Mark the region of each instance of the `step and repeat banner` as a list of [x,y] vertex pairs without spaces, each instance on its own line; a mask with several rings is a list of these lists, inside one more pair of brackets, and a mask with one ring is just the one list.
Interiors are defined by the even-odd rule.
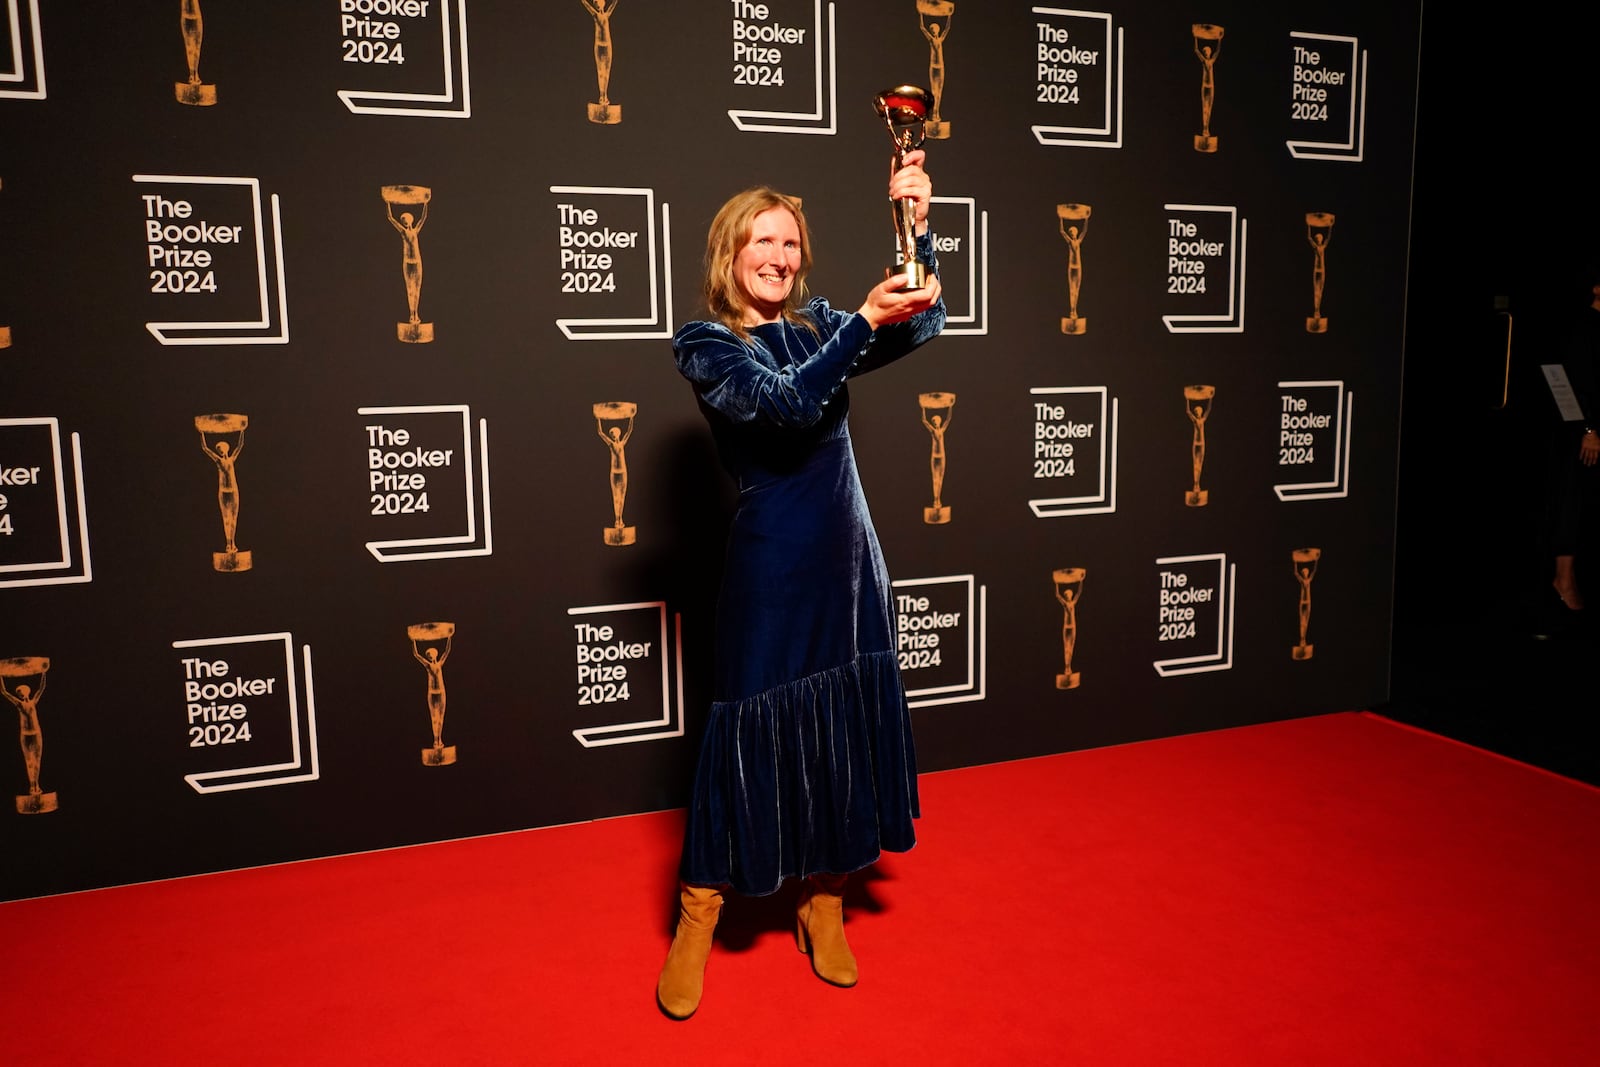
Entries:
[[734,500],[669,339],[698,317],[705,229],[728,195],[763,182],[804,198],[814,237],[813,291],[853,308],[894,256],[895,230],[883,189],[895,147],[873,98],[905,82],[928,90],[927,161],[949,328],[914,356],[851,383],[856,455],[891,572],[922,769],[933,770],[1366,706],[1386,697],[1400,374],[1420,4],[1147,0],[1089,9],[977,0],[303,0],[139,0],[92,16],[61,0],[0,0],[0,663],[0,693],[17,714],[17,745],[1,748],[0,870],[7,899],[671,808],[684,803],[704,714],[723,540]]

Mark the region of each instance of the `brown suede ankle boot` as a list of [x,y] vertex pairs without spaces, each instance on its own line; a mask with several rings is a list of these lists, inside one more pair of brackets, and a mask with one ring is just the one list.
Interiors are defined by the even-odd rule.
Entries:
[[682,1020],[694,1014],[702,997],[704,973],[712,942],[712,935],[724,899],[719,888],[684,884],[680,888],[680,917],[674,937],[658,981],[657,999],[662,1011],[672,1018]]
[[797,912],[797,946],[801,952],[809,952],[814,973],[825,981],[841,987],[851,987],[858,981],[858,966],[844,935],[842,906],[846,875],[818,875],[805,879]]

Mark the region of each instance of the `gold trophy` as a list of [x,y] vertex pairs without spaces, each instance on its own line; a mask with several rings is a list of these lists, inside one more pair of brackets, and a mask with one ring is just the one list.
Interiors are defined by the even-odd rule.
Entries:
[[1202,132],[1194,136],[1193,143],[1196,150],[1205,153],[1215,153],[1218,147],[1218,139],[1210,133],[1210,124],[1215,98],[1215,65],[1224,31],[1223,27],[1211,24],[1199,23],[1191,26],[1194,42],[1194,50],[1202,65],[1203,70],[1201,86]]
[[599,124],[615,124],[620,122],[622,117],[621,105],[610,103],[608,95],[608,89],[612,65],[613,46],[610,25],[610,19],[620,0],[590,0],[579,0],[594,19],[594,55],[598,86],[599,101],[587,104],[588,121]]
[[611,546],[625,546],[635,543],[636,527],[625,525],[622,517],[628,482],[625,452],[625,446],[633,431],[637,404],[630,402],[595,403],[592,410],[597,422],[597,434],[606,444],[610,454],[610,468],[609,475],[615,523],[603,531],[604,544]]
[[1187,415],[1193,426],[1192,450],[1193,488],[1185,494],[1185,505],[1192,507],[1206,506],[1208,500],[1208,491],[1200,488],[1200,478],[1205,455],[1205,425],[1209,416],[1215,389],[1209,385],[1184,386]]
[[[397,323],[397,336],[400,341],[410,343],[427,343],[434,340],[434,328],[432,322],[421,322],[418,314],[423,267],[420,249],[420,232],[427,219],[431,191],[429,187],[409,185],[385,185],[380,189],[389,222],[401,236],[403,244],[402,265],[409,310],[409,321]],[[420,217],[408,210],[402,211],[397,219],[394,212],[397,205],[404,207],[420,207]]]
[[214,568],[220,572],[238,572],[250,570],[254,566],[250,550],[238,550],[235,540],[239,513],[240,497],[235,466],[242,449],[244,433],[248,423],[247,416],[240,414],[211,414],[194,417],[194,423],[201,436],[203,452],[216,464],[218,475],[218,501],[225,537],[225,551],[212,553]]
[[[925,121],[928,114],[928,96],[923,89],[910,85],[903,85],[881,92],[875,98],[875,108],[884,121],[895,147],[893,164],[896,171],[903,167],[906,154],[921,147],[925,138]],[[890,267],[891,274],[904,274],[907,280],[901,291],[922,289],[927,285],[928,266],[917,259],[915,224],[915,199],[907,197],[891,203],[901,263]]]
[[1321,549],[1314,547],[1292,550],[1295,577],[1300,586],[1298,609],[1299,643],[1292,647],[1291,654],[1295,661],[1309,660],[1313,656],[1314,646],[1306,640],[1311,610],[1311,584],[1317,570]]
[[429,622],[407,626],[407,633],[412,643],[413,655],[427,672],[427,700],[434,742],[432,746],[421,750],[421,762],[426,766],[441,766],[455,764],[457,756],[456,746],[443,745],[442,731],[446,707],[446,693],[443,675],[443,667],[449,655],[455,626],[450,622]]
[[1056,688],[1064,690],[1077,688],[1081,679],[1080,673],[1072,670],[1072,661],[1076,640],[1076,613],[1086,573],[1085,568],[1065,568],[1052,571],[1056,599],[1063,605],[1062,639],[1064,663],[1063,672],[1055,676]]
[[1314,306],[1313,315],[1305,319],[1307,332],[1318,334],[1327,332],[1328,321],[1321,313],[1321,305],[1326,279],[1326,252],[1335,218],[1334,214],[1322,212],[1309,212],[1305,216],[1308,240],[1314,252],[1313,270],[1312,274]]
[[216,85],[201,83],[198,72],[198,67],[203,35],[203,20],[199,0],[181,0],[180,23],[189,74],[186,81],[174,83],[175,99],[182,104],[200,106],[211,106],[217,102]]
[[1078,302],[1083,272],[1081,247],[1092,208],[1085,204],[1068,203],[1055,206],[1060,230],[1069,247],[1068,271],[1069,315],[1060,320],[1062,334],[1080,335],[1086,332],[1087,320],[1078,316]]
[[916,0],[921,31],[929,44],[929,80],[932,96],[931,106],[924,128],[926,137],[932,139],[947,139],[951,132],[951,124],[939,116],[945,78],[944,42],[947,38],[955,6],[954,0]]
[[923,509],[925,523],[937,525],[950,523],[951,507],[942,504],[941,497],[946,467],[945,435],[953,412],[956,395],[950,392],[927,392],[918,395],[922,422],[931,435],[931,447],[930,464],[932,480],[932,505]]
[[[16,707],[20,717],[20,740],[28,781],[28,794],[14,796],[18,814],[38,814],[58,810],[58,796],[54,791],[44,792],[39,785],[42,750],[42,735],[38,718],[38,703],[44,693],[50,661],[45,657],[14,657],[0,659],[0,695]],[[34,678],[34,685],[18,682],[7,685],[7,679]]]

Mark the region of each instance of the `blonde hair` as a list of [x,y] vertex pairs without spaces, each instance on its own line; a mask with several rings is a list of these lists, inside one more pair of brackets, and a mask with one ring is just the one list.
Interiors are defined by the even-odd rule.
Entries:
[[766,211],[780,207],[788,210],[795,220],[800,237],[800,263],[782,312],[783,318],[816,332],[816,326],[801,311],[807,300],[805,279],[812,265],[811,244],[801,200],[764,186],[744,190],[731,198],[719,209],[708,231],[705,261],[704,293],[708,308],[717,319],[743,339],[750,337],[744,320],[752,305],[734,276],[734,262],[749,241],[754,219]]

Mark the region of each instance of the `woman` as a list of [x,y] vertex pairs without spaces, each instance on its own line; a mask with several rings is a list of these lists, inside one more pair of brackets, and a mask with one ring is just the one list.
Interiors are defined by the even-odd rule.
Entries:
[[[717,321],[688,323],[673,338],[678,369],[693,385],[723,462],[740,486],[718,607],[714,691],[690,803],[682,862],[679,924],[658,984],[658,1003],[671,1018],[685,1019],[696,1010],[724,887],[748,895],[770,895],[789,877],[805,878],[797,913],[797,943],[819,977],[838,986],[854,985],[858,971],[841,926],[845,876],[874,862],[882,850],[907,851],[916,841],[912,821],[919,813],[909,714],[898,671],[889,581],[858,478],[847,426],[847,378],[893,361],[939,333],[946,318],[936,275],[923,290],[899,292],[904,276],[892,276],[872,289],[854,314],[833,309],[825,299],[805,299],[812,252],[800,200],[758,187],[733,196],[719,211],[708,234],[706,296]],[[890,177],[889,196],[914,199],[919,255],[934,262],[926,218],[931,188],[919,149]]]

